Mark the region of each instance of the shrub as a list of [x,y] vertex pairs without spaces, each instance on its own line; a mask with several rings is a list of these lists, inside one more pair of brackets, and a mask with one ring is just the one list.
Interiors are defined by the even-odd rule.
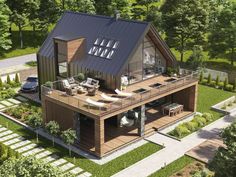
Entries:
[[1,76],[0,77],[0,88],[3,88],[3,84]]
[[219,82],[218,86],[222,89],[224,86],[224,82]]
[[208,84],[211,84],[212,80],[212,77],[210,73],[209,73],[207,81]]
[[15,83],[19,84],[20,83],[19,76],[16,72],[15,77],[15,81],[14,79]]
[[229,107],[233,106],[233,103],[230,101],[228,104]]
[[207,79],[203,79],[202,83],[203,85],[207,85],[207,81],[208,83]]
[[53,83],[51,81],[47,81],[44,85],[49,88],[52,88],[53,87]]
[[79,81],[83,81],[85,79],[85,75],[83,73],[79,73],[77,76],[77,78]]
[[0,93],[0,100],[2,100],[10,98],[14,96],[15,96],[16,93],[14,89],[4,89],[6,90],[1,90]]
[[182,124],[178,126],[177,126],[174,131],[174,134],[178,136],[179,137],[181,137],[189,133],[190,133],[190,132],[186,126]]
[[202,118],[203,116],[206,120],[208,122],[212,121],[214,119],[213,114],[209,113],[203,113]]
[[211,85],[209,86],[216,87],[216,81],[212,81],[210,84]]
[[10,85],[11,83],[10,77],[11,76],[7,75],[7,82],[6,83]]
[[224,83],[224,89],[226,89],[226,88],[229,83],[228,82],[228,78],[226,76]]
[[207,122],[205,118],[198,115],[194,117],[195,120],[201,128],[203,126],[206,125],[206,121]]
[[216,80],[216,86],[219,86],[220,80],[219,75],[217,75]]
[[227,110],[227,105],[225,103],[224,106],[223,105],[221,109],[225,110],[226,108]]
[[199,79],[199,82],[202,83],[204,78],[203,73],[203,71],[201,71]]
[[185,126],[189,129],[188,130],[192,132],[198,129],[198,123],[193,121],[191,121],[186,123],[185,122]]
[[233,85],[229,84],[227,86],[226,84],[225,90],[230,91],[232,92],[233,90]]

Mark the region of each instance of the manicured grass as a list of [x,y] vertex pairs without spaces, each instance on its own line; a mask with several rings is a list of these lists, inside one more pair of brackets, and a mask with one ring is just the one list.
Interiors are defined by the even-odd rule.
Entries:
[[221,118],[222,114],[219,113],[212,110],[211,111],[211,106],[212,106],[232,96],[236,95],[235,93],[230,92],[214,88],[206,86],[200,85],[199,84],[198,93],[198,98],[197,107],[197,111],[202,113],[207,112],[211,113],[213,114],[215,119]]
[[[39,146],[41,146],[51,151],[73,163],[74,163],[74,158],[72,157],[77,157],[75,159],[75,164],[76,164],[83,169],[93,174],[94,176],[99,177],[108,177],[135,163],[152,154],[160,150],[161,148],[162,147],[152,143],[148,143],[137,148],[103,165],[98,165],[91,161],[83,157],[79,156],[73,153],[71,158],[68,154],[68,150],[58,145],[55,145],[55,147],[52,147],[52,142],[40,136],[39,141]],[[19,134],[32,141],[32,142],[36,142],[35,135],[36,134],[31,131],[26,129],[20,125],[2,116],[0,116],[0,124],[6,126],[11,130]]]
[[[232,66],[230,60],[229,61],[226,57],[214,58],[210,58],[208,54],[208,51],[204,51],[203,53],[205,60],[206,64],[205,62],[207,68],[223,71],[231,71],[236,70],[236,63],[235,61],[234,66]],[[189,58],[192,53],[191,49],[184,52],[184,62],[186,62],[188,58]],[[171,50],[177,59],[179,62],[180,60],[180,53],[174,49],[171,49]]]
[[163,168],[149,176],[150,177],[168,177],[182,169],[189,164],[194,162],[195,160],[187,156],[184,156],[171,163],[164,168]]

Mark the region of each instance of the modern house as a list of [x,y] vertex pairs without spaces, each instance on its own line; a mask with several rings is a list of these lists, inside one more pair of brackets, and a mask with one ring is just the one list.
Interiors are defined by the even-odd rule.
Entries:
[[[153,25],[151,23],[120,19],[118,13],[113,17],[109,17],[70,12],[65,12],[45,41],[37,54],[39,80],[41,87],[41,95],[44,119],[45,123],[54,120],[58,122],[63,130],[71,128],[76,130],[78,138],[75,145],[84,150],[101,157],[142,138],[149,135],[162,128],[172,124],[189,116],[196,111],[197,92],[198,84],[196,74],[190,71],[179,69],[176,74],[166,75],[167,68],[178,68],[177,61],[166,44],[161,38]],[[90,84],[74,83],[75,87],[71,87],[70,83],[79,73],[83,73]],[[93,95],[89,94],[90,85],[94,81],[99,82],[99,87]],[[52,85],[48,87],[44,85],[48,81],[52,81]]]

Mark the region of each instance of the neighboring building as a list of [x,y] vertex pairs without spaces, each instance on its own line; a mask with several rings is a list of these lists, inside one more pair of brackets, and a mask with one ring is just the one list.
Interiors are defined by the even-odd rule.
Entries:
[[[184,118],[196,111],[197,85],[197,80],[192,72],[182,71],[182,74],[177,77],[169,77],[165,74],[168,67],[177,67],[177,61],[166,44],[161,38],[155,28],[151,23],[119,19],[119,16],[109,17],[70,12],[65,12],[60,20],[43,44],[37,55],[38,61],[38,71],[40,86],[48,81],[54,81],[52,90],[42,86],[42,103],[45,123],[51,120],[57,121],[63,129],[74,128],[77,132],[78,140],[76,145],[83,149],[88,151],[101,157],[154,132],[156,130]],[[74,96],[67,95],[58,84],[63,79],[77,75],[81,73],[100,81],[100,88],[96,95],[92,97],[85,94],[77,94]],[[171,116],[167,115],[163,115],[161,107],[169,102],[183,105],[184,111],[176,115]],[[133,93],[131,97],[121,98],[115,102],[108,102],[100,95],[104,93],[109,96],[115,96],[115,89],[121,89],[126,85],[125,92]],[[127,111],[129,116],[134,113],[136,119],[135,124],[121,127],[119,126],[122,121],[127,123]],[[97,102],[105,102],[102,110],[87,103],[87,97]]]

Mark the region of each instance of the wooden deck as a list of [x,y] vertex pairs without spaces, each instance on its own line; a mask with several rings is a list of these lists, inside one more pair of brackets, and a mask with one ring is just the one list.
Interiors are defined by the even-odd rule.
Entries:
[[[171,83],[167,80],[173,79],[165,76],[157,76],[135,84],[128,86],[125,92],[133,93],[140,89],[146,90],[142,93],[135,94],[130,98],[120,98],[120,101],[112,103],[104,100],[101,96],[102,92],[112,97],[117,97],[117,94],[108,90],[99,89],[95,96],[88,96],[86,93],[73,96],[66,95],[65,92],[60,91],[56,90],[51,91],[50,94],[46,94],[46,98],[57,103],[62,103],[70,107],[74,110],[82,113],[91,117],[98,118],[100,117],[109,118],[112,113],[118,114],[116,112],[127,108],[132,109],[131,106],[141,106],[138,104],[144,104],[153,100],[158,99],[157,97],[165,96],[192,86],[198,82],[193,78],[184,79],[182,78],[176,78],[175,82]],[[100,109],[95,107],[89,106],[86,102],[87,97],[95,101],[101,102],[105,102],[105,107]],[[155,88],[151,87],[151,85],[159,83],[162,86],[159,88]],[[89,115],[85,113],[91,114]]]
[[[138,131],[137,127],[118,127],[114,124],[110,123],[109,119],[105,121],[105,142],[103,145],[103,151],[105,155],[106,155],[120,148],[128,145],[142,138],[142,137],[138,136]],[[159,108],[155,109],[154,107],[153,109],[149,109],[146,113],[147,117],[145,128],[145,136],[149,136],[159,129],[165,127],[174,123],[191,114],[193,113],[189,111],[184,111],[183,113],[179,114],[176,116],[168,117],[170,116],[164,116],[160,113]],[[81,128],[81,144],[78,145],[83,149],[88,150],[93,154],[95,150],[94,145],[94,130],[93,121],[91,118],[91,120],[83,122]]]

